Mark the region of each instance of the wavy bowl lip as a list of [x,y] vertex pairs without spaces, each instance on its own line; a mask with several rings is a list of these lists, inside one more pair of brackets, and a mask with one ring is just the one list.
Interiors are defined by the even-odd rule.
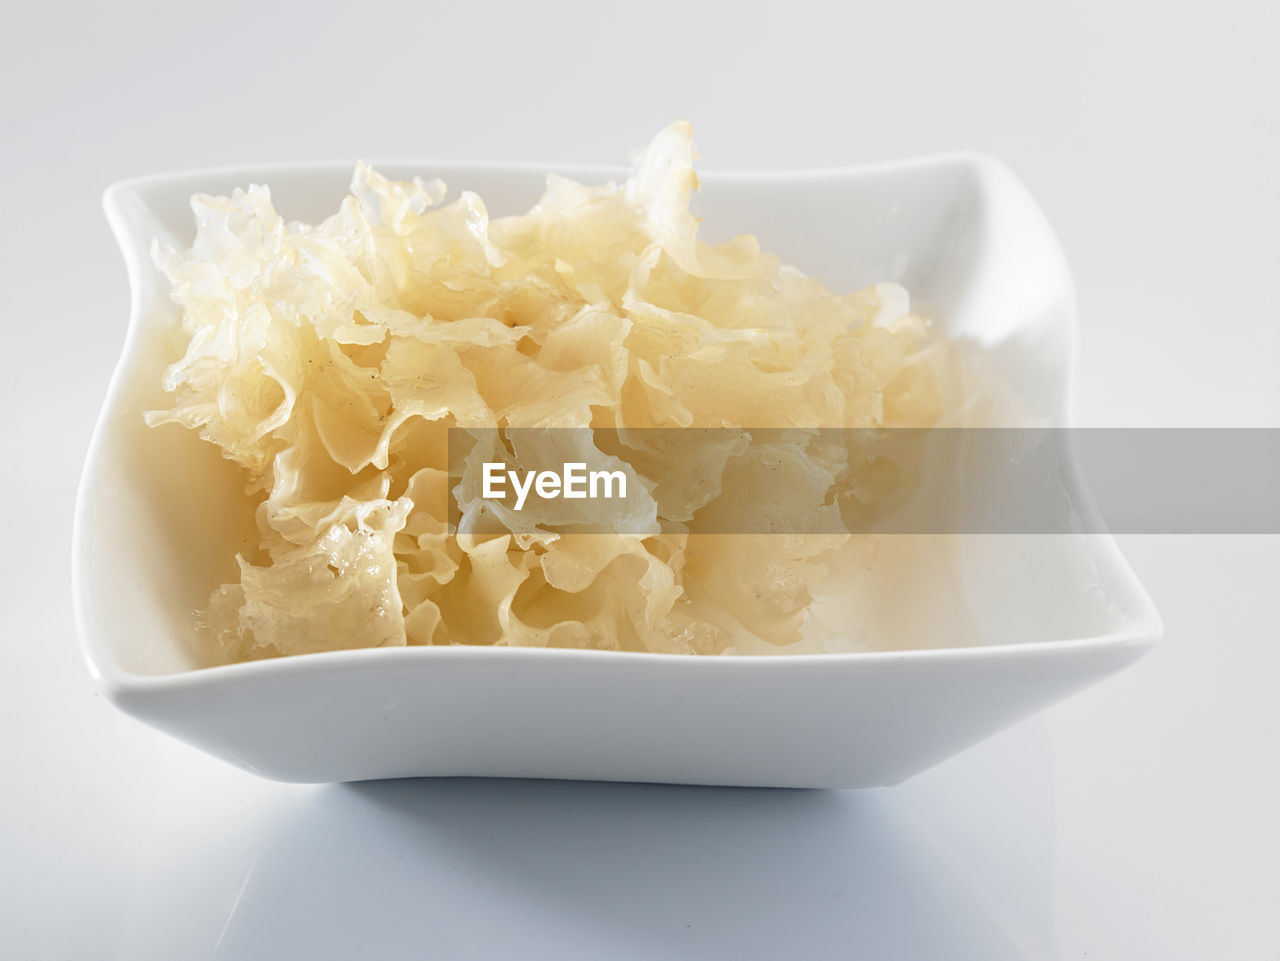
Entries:
[[[1092,535],[1124,578],[1136,613],[1129,627],[1097,635],[968,647],[828,653],[704,657],[677,654],[569,649],[472,646],[372,648],[315,653],[204,667],[169,674],[149,675],[122,669],[105,651],[86,609],[83,541],[87,522],[85,492],[103,455],[108,417],[124,388],[130,359],[143,336],[145,323],[140,304],[145,272],[151,269],[124,215],[123,204],[140,189],[160,185],[231,178],[246,183],[268,174],[349,171],[355,162],[310,161],[224,165],[129,178],[111,184],[102,195],[103,209],[123,257],[130,286],[130,316],[124,340],[86,454],[75,505],[72,534],[72,602],[80,649],[94,682],[114,701],[159,694],[205,690],[286,676],[304,677],[346,672],[368,666],[419,663],[425,658],[451,663],[480,663],[489,658],[517,662],[555,659],[582,664],[642,663],[662,669],[686,671],[788,671],[802,665],[908,662],[1015,661],[1067,655],[1102,648],[1126,647],[1141,657],[1163,634],[1163,621],[1144,587],[1133,573],[1110,534]],[[978,150],[956,150],[900,160],[788,170],[699,172],[701,183],[802,183],[953,166],[968,166],[981,176],[998,178],[1019,189],[1038,217],[1046,238],[1051,240],[1064,277],[1068,278],[1065,372],[1060,408],[1064,425],[1069,423],[1078,361],[1078,322],[1068,263],[1055,233],[1029,192],[1001,160]],[[440,160],[374,161],[374,167],[477,169],[524,174],[553,172],[595,182],[626,177],[627,167],[615,165]],[[1082,510],[1094,511],[1086,489],[1076,491]]]

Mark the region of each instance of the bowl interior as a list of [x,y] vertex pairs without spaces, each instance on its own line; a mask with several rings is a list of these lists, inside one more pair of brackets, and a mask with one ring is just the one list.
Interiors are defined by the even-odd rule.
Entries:
[[[116,677],[174,674],[213,663],[191,620],[214,586],[236,578],[233,557],[252,535],[252,516],[239,494],[243,479],[216,450],[180,427],[146,428],[142,412],[165,405],[159,373],[181,353],[176,312],[148,255],[153,238],[188,244],[193,232],[189,198],[194,193],[223,193],[252,182],[266,182],[286,218],[315,221],[335,210],[350,177],[349,164],[217,171],[151,178],[116,186],[106,194],[107,212],[124,254],[135,299],[126,344],[92,443],[77,505],[74,565],[78,614],[88,657],[101,674]],[[1022,185],[994,160],[964,155],[876,168],[781,175],[705,175],[697,203],[711,241],[754,232],[765,247],[841,292],[892,279],[911,291],[916,305],[949,335],[973,346],[1016,393],[1030,419],[1059,425],[1064,420],[1075,334],[1070,281],[1058,244]],[[1109,537],[904,535],[887,538],[875,577],[864,578],[830,617],[844,618],[876,648],[930,648],[1143,634],[1154,629],[1154,611]],[[527,210],[541,194],[545,168],[447,164],[384,164],[379,169],[392,177],[441,176],[452,190],[476,190],[495,216]],[[621,170],[558,168],[589,183],[619,177]]]

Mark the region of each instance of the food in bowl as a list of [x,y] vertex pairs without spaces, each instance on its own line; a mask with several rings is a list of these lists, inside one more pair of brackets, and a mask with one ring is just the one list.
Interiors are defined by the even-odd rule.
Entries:
[[[873,539],[850,531],[708,532],[702,521],[746,509],[736,498],[783,500],[796,518],[856,511],[883,493],[883,463],[859,464],[849,448],[819,441],[820,428],[920,427],[943,417],[946,349],[893,283],[839,295],[766,252],[748,235],[714,247],[700,239],[689,201],[697,187],[690,127],[677,122],[640,153],[626,182],[589,187],[550,174],[543,198],[525,214],[491,219],[480,197],[466,191],[449,204],[441,181],[391,182],[361,163],[338,212],[317,225],[285,222],[265,186],[193,199],[197,234],[189,250],[158,246],[153,254],[181,311],[186,352],[163,373],[173,404],[148,415],[149,423],[194,429],[240,467],[256,510],[258,543],[238,558],[240,579],[216,589],[197,620],[226,658],[243,660],[350,648],[460,644],[569,647],[698,654],[838,651],[842,637],[812,620],[813,602],[874,553]],[[633,479],[628,506],[645,524],[593,530],[542,503],[516,511],[485,498],[486,465],[522,457],[509,435],[542,431],[548,445],[572,436],[572,464]],[[763,448],[733,438],[779,427],[789,432]],[[645,431],[659,428],[666,447],[645,443]]]

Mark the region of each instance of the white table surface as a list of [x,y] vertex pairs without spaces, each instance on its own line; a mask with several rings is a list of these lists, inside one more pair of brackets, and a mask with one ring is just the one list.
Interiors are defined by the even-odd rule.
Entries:
[[1121,543],[1167,621],[1163,645],[1133,669],[895,789],[866,792],[791,792],[540,782],[406,782],[320,787],[268,784],[120,716],[95,693],[77,652],[68,593],[71,509],[81,460],[124,328],[128,288],[98,203],[106,184],[135,174],[236,162],[367,157],[616,162],[677,116],[693,120],[707,168],[788,168],[886,159],[970,146],[1000,155],[1028,182],[1059,231],[1078,280],[1083,336],[1077,419],[1089,425],[1280,425],[1280,58],[1280,8],[1271,2],[1026,4],[980,0],[963,4],[628,4],[398,4],[360,14],[327,4],[22,5],[0,16],[0,272],[3,276],[4,605],[0,681],[0,956],[7,958],[329,958],[362,957],[1035,959],[1276,961],[1280,942],[1279,537],[1124,536]]

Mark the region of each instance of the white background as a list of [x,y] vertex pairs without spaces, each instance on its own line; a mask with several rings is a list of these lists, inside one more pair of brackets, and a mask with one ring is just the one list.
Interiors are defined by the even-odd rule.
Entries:
[[94,691],[76,649],[69,599],[69,525],[78,471],[127,317],[127,283],[98,204],[105,185],[131,175],[216,164],[365,157],[619,162],[673,118],[692,119],[707,169],[803,167],[889,159],[965,146],[996,153],[1026,180],[1060,233],[1078,283],[1083,336],[1076,416],[1085,425],[1280,425],[1280,7],[1271,2],[944,3],[700,4],[402,4],[357,12],[325,4],[23,5],[0,14],[0,273],[3,277],[3,522],[0,690],[0,955],[9,958],[401,957],[1014,959],[1280,959],[1280,719],[1278,715],[1280,538],[1126,536],[1121,543],[1166,619],[1166,641],[1134,669],[896,789],[853,794],[524,782],[413,782],[314,787],[267,784],[117,715]]

